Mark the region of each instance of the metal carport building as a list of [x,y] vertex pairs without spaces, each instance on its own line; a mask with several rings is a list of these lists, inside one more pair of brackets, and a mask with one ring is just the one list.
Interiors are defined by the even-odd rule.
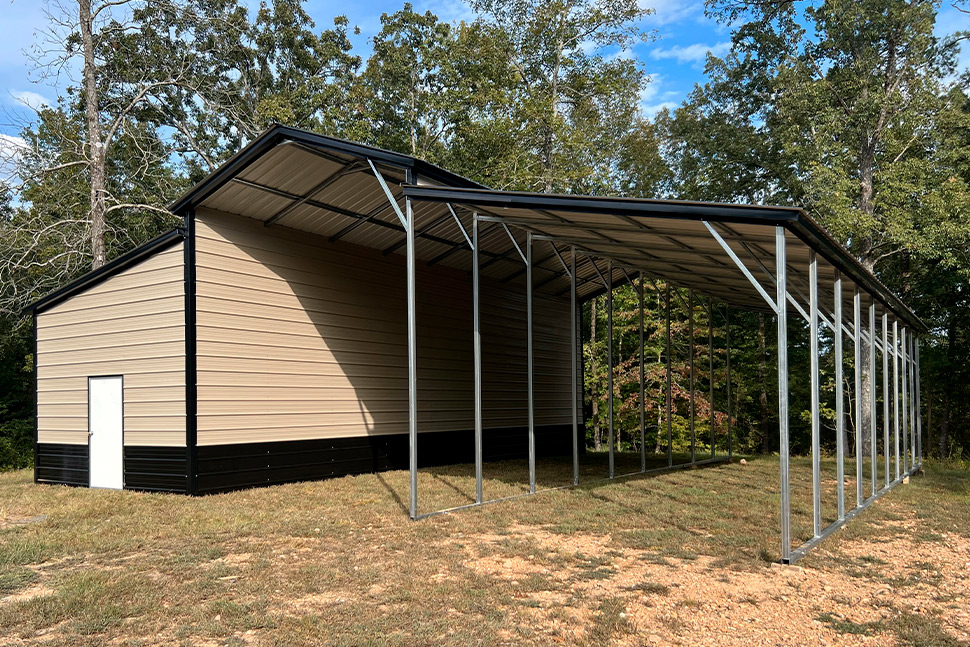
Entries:
[[[628,281],[641,286],[646,276],[680,287],[734,308],[772,312],[777,320],[782,559],[792,562],[921,465],[918,334],[926,331],[916,316],[801,209],[656,200],[493,191],[408,156],[281,126],[270,129],[170,207],[184,226],[32,305],[37,333],[38,409],[37,480],[93,484],[91,380],[118,377],[122,446],[118,451],[122,486],[196,493],[397,466],[402,459],[411,472],[410,515],[419,518],[417,473],[422,451],[440,451],[441,443],[424,443],[435,431],[451,435],[470,451],[449,457],[475,463],[477,505],[486,503],[482,485],[484,442],[491,432],[526,447],[531,492],[535,492],[536,434],[547,434],[573,455],[577,483],[581,419],[578,304]],[[821,526],[819,326],[833,332],[835,362],[842,365],[844,337],[853,342],[856,390],[881,357],[883,446],[886,450],[880,474],[876,455],[877,401],[875,380],[867,403],[856,400],[855,419],[871,421],[871,491],[863,492],[863,460],[856,460],[856,493],[844,493],[844,442],[838,442],[838,521]],[[814,537],[793,550],[790,537],[787,316],[803,316],[810,326]],[[488,391],[495,382],[523,397],[502,411],[503,393]],[[845,436],[844,398],[836,398],[838,437]],[[860,365],[863,344],[868,347],[868,370]],[[470,274],[471,294],[457,297]]]

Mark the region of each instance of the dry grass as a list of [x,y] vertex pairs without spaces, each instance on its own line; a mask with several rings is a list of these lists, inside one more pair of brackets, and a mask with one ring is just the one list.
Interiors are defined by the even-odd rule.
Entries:
[[[939,465],[888,495],[794,569],[768,566],[778,555],[777,462],[768,458],[558,491],[413,522],[406,517],[407,473],[394,472],[252,490],[201,498],[32,485],[28,472],[0,474],[0,645],[454,645],[821,644],[965,645],[970,628],[965,602],[970,561],[970,474]],[[464,503],[475,490],[467,465],[422,471],[419,485],[423,510]],[[810,530],[810,474],[805,460],[793,464],[793,533],[802,541]],[[526,467],[514,462],[486,466],[488,497],[522,492]],[[570,464],[545,460],[539,485],[558,485],[570,479]],[[606,472],[602,455],[584,460],[584,479]],[[617,473],[640,466],[638,456],[620,458]]]

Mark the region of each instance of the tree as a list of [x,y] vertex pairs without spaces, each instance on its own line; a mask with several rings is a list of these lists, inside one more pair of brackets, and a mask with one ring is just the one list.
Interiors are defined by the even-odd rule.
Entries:
[[454,126],[451,116],[463,104],[460,88],[448,83],[447,72],[448,60],[455,42],[450,25],[439,22],[432,12],[416,13],[409,2],[399,12],[381,15],[382,30],[373,39],[373,52],[360,79],[359,89],[368,131],[366,138],[376,145],[404,152],[426,159],[437,160],[441,158]]
[[[743,2],[731,0],[709,2],[709,12],[733,27],[731,52],[723,59],[708,57],[709,84],[695,89],[686,105],[659,122],[671,138],[666,151],[674,171],[674,192],[690,198],[802,204],[854,253],[865,268],[877,273],[908,299],[915,263],[938,262],[955,241],[965,240],[970,223],[966,209],[967,184],[957,172],[944,140],[957,123],[966,123],[954,76],[957,38],[933,35],[938,2],[891,0],[832,0],[816,5],[781,2]],[[863,347],[864,382],[861,398],[869,398],[868,349]]]
[[261,4],[253,17],[236,0],[181,0],[177,3],[147,3],[137,15],[142,25],[139,47],[160,56],[191,43],[193,62],[186,82],[165,87],[165,100],[158,103],[157,124],[170,133],[169,142],[179,157],[179,163],[192,181],[198,181],[274,122],[338,135],[350,132],[350,125],[360,116],[347,106],[361,60],[351,52],[346,16],[335,17],[332,28],[318,32],[299,0],[276,0]]
[[40,78],[57,73],[77,57],[83,62],[80,83],[69,86],[57,106],[39,110],[36,121],[23,127],[25,146],[13,150],[14,189],[21,205],[5,223],[0,272],[6,283],[0,310],[15,313],[29,300],[87,269],[100,267],[115,250],[131,248],[180,221],[163,206],[210,171],[271,123],[282,122],[340,134],[349,119],[342,105],[360,60],[350,55],[346,18],[336,18],[334,29],[316,33],[299,0],[278,0],[260,7],[253,22],[236,0],[184,0],[157,2],[85,0],[61,4],[52,1],[48,8],[51,30],[33,52]]
[[[619,158],[617,151],[627,137],[645,130],[638,108],[639,94],[647,79],[639,64],[621,52],[650,37],[638,27],[639,20],[651,12],[631,0],[608,2],[589,0],[475,0],[471,6],[483,16],[474,24],[475,37],[491,40],[490,52],[501,55],[507,79],[511,79],[505,109],[500,109],[497,116],[515,145],[505,148],[513,155],[505,161],[500,186],[551,192],[575,189],[591,177],[613,177]],[[603,51],[618,48],[622,55],[607,61]]]
[[[873,0],[830,0],[817,6],[780,2],[728,2],[711,2],[710,11],[724,21],[737,26],[732,36],[732,51],[724,61],[711,57],[707,69],[713,80],[691,96],[690,104],[676,114],[677,127],[697,142],[699,124],[710,131],[709,140],[720,139],[703,149],[719,153],[730,164],[744,164],[742,171],[726,182],[709,181],[708,186],[753,186],[761,196],[805,206],[856,254],[863,266],[872,272],[881,261],[923,245],[920,221],[947,215],[938,192],[947,188],[930,182],[918,196],[901,200],[912,189],[913,167],[928,168],[939,153],[937,133],[959,108],[950,97],[958,45],[956,38],[938,38],[933,31],[938,3],[933,1]],[[717,178],[712,158],[703,168]],[[757,153],[761,163],[742,151]]]

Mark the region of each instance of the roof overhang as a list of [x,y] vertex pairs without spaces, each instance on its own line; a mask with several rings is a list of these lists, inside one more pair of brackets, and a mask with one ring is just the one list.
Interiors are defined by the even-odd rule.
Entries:
[[[481,214],[489,221],[517,227],[549,243],[576,247],[591,258],[611,259],[627,269],[670,280],[673,284],[691,288],[729,304],[760,310],[769,305],[724,248],[725,244],[770,295],[775,291],[774,247],[776,227],[786,230],[786,264],[791,310],[805,312],[809,307],[809,267],[813,253],[818,257],[821,310],[832,311],[831,287],[838,275],[843,281],[844,306],[851,315],[854,286],[875,305],[880,315],[887,311],[921,332],[927,328],[911,310],[800,208],[589,196],[544,194],[455,187],[406,186],[402,189],[404,196],[419,203],[438,202]],[[590,280],[599,268],[595,267],[585,278]],[[568,277],[563,271],[559,290]],[[619,280],[630,279],[628,271]]]
[[247,169],[252,164],[280,145],[289,143],[307,150],[325,154],[336,160],[370,159],[383,165],[411,172],[412,180],[422,177],[432,181],[460,187],[483,187],[480,184],[414,157],[383,149],[281,125],[275,125],[265,131],[181,197],[169,205],[167,209],[178,214],[202,204],[211,195]]
[[567,247],[577,247],[577,296],[583,301],[605,292],[602,279],[613,264],[609,280],[616,286],[632,279],[636,271],[698,292],[742,309],[771,310],[767,302],[726,251],[726,244],[768,294],[774,294],[774,251],[776,226],[786,231],[789,308],[803,313],[808,309],[809,263],[813,253],[818,255],[821,312],[832,311],[831,285],[837,274],[842,275],[845,308],[851,318],[854,287],[871,298],[880,314],[888,312],[918,330],[927,330],[911,310],[800,208],[495,191],[411,156],[288,127],[274,125],[169,207],[175,214],[206,209],[258,219],[267,227],[286,227],[398,255],[404,254],[406,234],[400,215],[409,200],[414,215],[417,258],[427,265],[443,265],[470,273],[473,254],[466,238],[474,212],[484,217],[478,242],[481,275],[510,285],[524,282],[525,268],[517,248],[523,246],[529,233],[538,238],[533,266],[534,288],[538,294],[566,295],[571,283],[562,261]]

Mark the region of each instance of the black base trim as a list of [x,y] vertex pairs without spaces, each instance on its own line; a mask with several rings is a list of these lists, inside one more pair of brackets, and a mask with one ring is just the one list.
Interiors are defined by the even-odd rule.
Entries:
[[[245,488],[397,469],[408,469],[408,434],[395,434],[332,439],[251,443],[198,447],[198,462],[197,495]],[[420,467],[470,462],[474,460],[473,431],[422,433],[418,439]],[[483,459],[489,461],[526,458],[527,452],[527,432],[525,428],[488,429],[483,438]],[[572,449],[571,425],[536,427],[536,451],[538,457],[570,455]],[[579,438],[585,438],[581,429]]]
[[35,481],[39,483],[60,484],[87,487],[89,483],[89,454],[87,445],[81,445],[46,443],[37,443],[35,459]]
[[126,489],[149,491],[187,493],[186,458],[186,447],[136,446],[125,446],[124,451],[124,477]]
[[[125,446],[124,451],[124,475],[125,489],[166,492],[187,493],[185,447],[137,446]],[[58,484],[85,487],[89,487],[89,449],[87,445],[38,443],[35,461],[36,483]]]

